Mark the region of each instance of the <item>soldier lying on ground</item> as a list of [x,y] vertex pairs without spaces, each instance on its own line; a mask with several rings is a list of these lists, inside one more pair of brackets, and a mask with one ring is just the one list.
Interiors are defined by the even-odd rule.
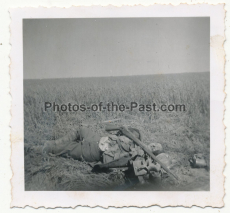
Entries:
[[[47,159],[51,156],[68,156],[72,158],[80,161],[84,161],[97,164],[94,168],[94,172],[104,168],[117,168],[128,167],[132,166],[135,174],[138,178],[141,183],[144,183],[144,179],[148,178],[149,176],[156,177],[160,177],[164,171],[158,163],[153,160],[138,146],[131,140],[127,137],[123,135],[118,130],[117,134],[108,134],[108,136],[104,136],[102,137],[89,128],[88,127],[80,126],[79,128],[69,133],[65,136],[59,139],[45,142],[42,151],[45,159]],[[152,143],[147,145],[154,155],[165,164],[168,168],[172,165],[168,155],[164,153],[161,144],[157,143]],[[133,135],[140,140],[142,140],[142,136],[139,130],[134,128],[127,128]],[[97,162],[102,162],[102,164]]]

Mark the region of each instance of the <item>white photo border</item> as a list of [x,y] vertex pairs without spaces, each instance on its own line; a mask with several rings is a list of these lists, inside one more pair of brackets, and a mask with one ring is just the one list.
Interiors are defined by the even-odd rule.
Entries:
[[[149,6],[126,6],[118,7],[108,6],[104,7],[100,6],[60,8],[20,8],[10,9],[10,14],[12,22],[10,26],[11,36],[10,42],[12,46],[10,57],[11,59],[10,71],[11,77],[12,112],[11,129],[11,145],[12,149],[11,162],[11,167],[13,172],[13,176],[11,180],[12,190],[12,196],[11,207],[20,207],[31,206],[36,208],[41,207],[51,208],[60,207],[66,207],[87,206],[92,207],[99,206],[107,208],[111,206],[116,207],[126,207],[130,206],[143,207],[158,205],[162,207],[169,206],[181,206],[190,207],[194,205],[202,207],[208,206],[219,207],[223,207],[224,187],[224,177],[223,172],[225,164],[224,158],[225,152],[225,146],[224,142],[225,136],[223,120],[224,116],[224,101],[225,95],[224,90],[225,80],[224,76],[225,54],[223,46],[225,38],[224,32],[225,28],[224,22],[225,16],[224,4],[211,5],[207,4],[197,4],[193,5],[181,4],[177,6],[156,4]],[[23,113],[23,68],[22,35],[22,20],[26,18],[84,18],[125,17],[202,17],[210,17],[211,26],[210,39],[210,142],[210,191],[189,192],[181,191],[172,192],[164,191],[119,192],[89,191],[74,192],[64,191],[24,191],[24,172]]]

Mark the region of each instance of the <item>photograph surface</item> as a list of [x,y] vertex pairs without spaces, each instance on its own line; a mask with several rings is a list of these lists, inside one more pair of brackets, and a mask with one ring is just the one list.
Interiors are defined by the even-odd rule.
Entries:
[[224,46],[225,36],[225,15],[224,4],[213,5],[205,4],[185,5],[158,5],[144,6],[124,6],[120,7],[110,6],[105,7],[99,6],[60,8],[18,8],[10,9],[11,23],[10,27],[11,37],[10,69],[11,75],[12,117],[11,124],[11,166],[13,175],[11,180],[12,194],[11,207],[55,208],[59,207],[74,208],[78,206],[97,207],[147,207],[155,205],[160,207],[175,206],[223,207],[225,191],[224,186],[225,127],[223,123],[224,114],[225,56]]

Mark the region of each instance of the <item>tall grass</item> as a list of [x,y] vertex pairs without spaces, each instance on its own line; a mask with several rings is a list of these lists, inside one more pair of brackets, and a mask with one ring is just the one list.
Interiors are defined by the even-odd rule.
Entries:
[[[43,140],[52,140],[61,137],[69,131],[77,127],[81,122],[89,124],[93,129],[102,135],[104,134],[103,125],[98,121],[103,121],[111,119],[121,118],[117,125],[128,125],[140,129],[143,134],[143,142],[147,143],[154,142],[158,142],[162,144],[164,151],[170,154],[178,163],[178,168],[189,166],[188,159],[195,153],[203,153],[209,164],[210,128],[210,106],[209,73],[192,73],[188,74],[180,74],[124,77],[64,79],[34,80],[24,80],[24,137],[25,147],[32,147],[36,145],[43,145]],[[68,103],[89,105],[101,102],[105,103],[110,102],[129,105],[133,101],[142,104],[149,104],[156,103],[158,106],[162,104],[185,104],[186,108],[186,112],[141,112],[137,110],[121,112],[111,111],[95,112],[91,111],[81,112],[54,112],[51,110],[44,111],[44,102],[55,102],[58,104],[64,104]],[[31,190],[38,182],[32,179],[30,168],[33,166],[33,158],[29,157],[32,152],[31,150],[29,155],[27,151],[25,161],[28,190]],[[60,169],[65,170],[64,174],[69,175],[64,166]],[[51,190],[57,190],[58,186],[53,186]],[[70,159],[61,159],[61,162],[66,162]],[[42,160],[38,165],[42,166]],[[73,161],[79,165],[82,163]]]

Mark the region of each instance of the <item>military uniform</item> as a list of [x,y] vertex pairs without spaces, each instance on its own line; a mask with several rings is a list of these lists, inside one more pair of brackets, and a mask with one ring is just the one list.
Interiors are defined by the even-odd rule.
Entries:
[[[73,131],[69,133],[65,136],[57,140],[53,141],[49,141],[45,143],[43,149],[43,153],[46,157],[50,155],[56,156],[64,154],[69,156],[77,160],[89,162],[97,162],[102,161],[103,163],[101,169],[105,165],[107,165],[103,168],[111,168],[122,167],[125,165],[132,165],[134,170],[135,175],[139,178],[140,182],[144,182],[144,177],[151,175],[156,177],[160,175],[161,170],[161,166],[155,162],[148,156],[145,153],[140,147],[134,144],[134,142],[125,136],[121,135],[113,135],[102,137],[91,129],[85,126],[81,126]],[[157,155],[163,159],[166,159],[166,156],[160,154],[162,151],[162,146],[157,143],[149,144],[149,149],[152,150],[153,154]],[[132,128],[127,128],[133,134],[140,140],[143,138],[139,130]],[[168,160],[168,166],[170,163]]]
[[[47,141],[44,145],[43,154],[48,155],[59,156],[57,155],[67,154],[74,159],[79,160],[83,160],[89,162],[97,162],[101,160],[105,163],[119,158],[120,157],[125,155],[124,152],[129,152],[131,147],[134,147],[133,141],[125,139],[124,136],[119,137],[117,136],[109,137],[110,141],[109,150],[103,151],[105,150],[100,150],[99,146],[99,142],[102,137],[91,129],[84,126],[80,126],[80,127],[61,138],[53,141]],[[133,128],[129,128],[130,131],[135,132],[138,137],[141,138],[141,134],[138,130]]]

